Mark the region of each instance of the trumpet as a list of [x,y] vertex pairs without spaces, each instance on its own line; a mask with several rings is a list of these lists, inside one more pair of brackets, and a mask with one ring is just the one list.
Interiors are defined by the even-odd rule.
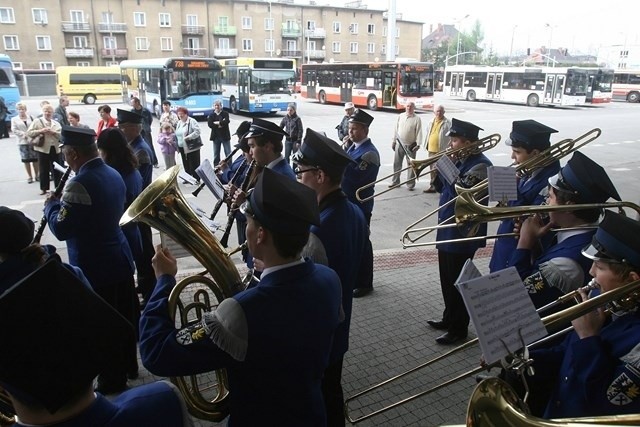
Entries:
[[[595,128],[573,139],[566,139],[559,141],[537,155],[516,166],[516,174],[521,175],[530,175],[536,170],[546,167],[581,148],[599,137],[602,132],[600,128]],[[427,220],[438,213],[441,209],[457,201],[456,197],[407,226],[401,238],[404,248],[426,246],[436,244],[433,242],[424,243],[415,243],[426,236],[439,227],[446,227],[445,223],[434,227],[414,228],[419,224]],[[455,188],[459,196],[463,193],[471,193],[474,197],[488,189],[488,179],[485,180],[468,189],[460,187]],[[508,236],[503,234],[501,235],[476,237],[476,240],[503,237]],[[451,221],[454,217],[450,217],[443,222]],[[413,238],[413,233],[421,233],[417,236]]]
[[492,134],[461,148],[453,150],[448,149],[441,151],[433,156],[422,160],[408,159],[409,166],[399,171],[379,179],[363,186],[356,190],[356,199],[361,202],[364,202],[386,193],[412,180],[407,180],[400,183],[396,186],[380,192],[368,197],[362,197],[360,193],[365,190],[375,186],[376,184],[386,180],[409,169],[413,170],[416,180],[421,176],[424,169],[434,164],[444,156],[451,156],[462,159],[474,154],[478,154],[488,150],[496,146],[501,139],[500,134]]
[[[352,416],[350,406],[352,402],[408,375],[416,372],[472,346],[478,344],[478,339],[476,338],[461,345],[437,357],[400,374],[365,389],[346,399],[344,404],[346,417],[351,423],[355,424],[385,412],[421,397],[425,396],[459,381],[473,376],[483,371],[499,365],[500,361],[488,366],[480,366],[452,378],[442,383],[367,414],[356,417]],[[640,301],[640,279],[611,290],[545,317],[541,319],[543,324],[550,334],[563,329],[567,323],[597,308],[613,303],[626,309],[634,308]],[[587,290],[588,286],[562,296],[558,303],[564,303],[579,296],[581,290]]]

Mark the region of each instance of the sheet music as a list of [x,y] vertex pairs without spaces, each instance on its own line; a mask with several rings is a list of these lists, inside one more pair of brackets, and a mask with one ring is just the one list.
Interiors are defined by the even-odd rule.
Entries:
[[205,184],[214,195],[217,200],[224,198],[225,191],[223,185],[219,180],[209,160],[205,159],[197,169],[196,167],[196,172]]
[[178,175],[178,178],[189,183],[193,185],[197,185],[197,180],[195,180],[192,176],[185,172],[181,170]]
[[497,202],[509,201],[518,199],[517,185],[516,172],[515,168],[511,167],[490,166],[488,169],[489,195],[490,201]]
[[455,282],[456,284],[469,281],[476,278],[481,277],[481,273],[473,262],[471,258],[470,258],[465,261],[465,263],[458,277]]
[[435,163],[435,167],[438,171],[443,179],[450,185],[456,181],[460,174],[459,169],[455,165],[453,161],[447,156],[443,156]]
[[504,270],[456,284],[464,301],[477,333],[484,360],[489,364],[494,363],[509,354],[536,340],[546,336],[546,330],[514,266]]

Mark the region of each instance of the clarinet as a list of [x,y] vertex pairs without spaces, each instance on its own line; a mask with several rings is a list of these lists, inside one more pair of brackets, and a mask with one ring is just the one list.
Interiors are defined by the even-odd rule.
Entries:
[[[247,164],[246,158],[245,158],[234,174],[229,182],[229,184],[235,185],[236,180],[244,171],[248,165]],[[219,210],[229,195],[225,193],[224,197],[218,200],[210,216],[210,220],[213,221]]]
[[241,147],[236,147],[238,148],[233,148],[235,149],[217,165],[215,166],[214,170],[216,173],[220,171],[221,168],[220,163],[227,163],[230,161],[240,148]]
[[[238,207],[236,203],[232,203],[228,215],[228,219],[226,227],[223,235],[220,241],[221,245],[225,248],[227,247],[228,240],[233,223],[235,219],[235,213]],[[246,193],[252,181],[253,172],[256,166],[256,161],[252,160],[247,170],[247,173],[240,187],[241,191]]]
[[[70,167],[67,167],[59,183],[56,187],[54,191],[54,197],[59,198],[70,175],[71,171],[72,171]],[[36,232],[32,241],[32,244],[39,243],[46,227],[47,223],[47,218],[44,214],[41,219]]]

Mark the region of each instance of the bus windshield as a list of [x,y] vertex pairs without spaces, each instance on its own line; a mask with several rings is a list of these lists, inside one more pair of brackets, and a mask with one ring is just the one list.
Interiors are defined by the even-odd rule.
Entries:
[[216,78],[216,74],[211,70],[181,70],[170,73],[169,87],[171,88],[169,98],[180,98],[190,94],[199,94],[220,93],[222,92],[220,79]]
[[284,70],[280,71],[272,70],[251,70],[250,92],[256,94],[281,93],[290,93],[290,88],[295,80],[295,71],[291,70]]
[[13,69],[10,62],[0,62],[0,87],[17,87]]
[[400,75],[400,96],[407,96],[433,95],[433,77],[432,73],[423,73],[412,71],[407,72],[403,70]]
[[614,75],[613,73],[601,73],[596,80],[595,78],[593,90],[599,90],[603,92],[611,92]]
[[588,85],[589,81],[589,76],[585,70],[577,70],[569,69],[567,72],[567,80],[564,93],[570,95],[586,95]]

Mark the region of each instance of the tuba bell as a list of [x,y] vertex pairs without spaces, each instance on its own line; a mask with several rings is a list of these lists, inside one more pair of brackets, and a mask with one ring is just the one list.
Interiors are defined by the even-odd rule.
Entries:
[[[175,286],[169,298],[169,314],[175,319],[176,327],[182,328],[200,321],[204,313],[224,299],[232,296],[244,288],[239,274],[229,255],[213,234],[197,216],[184,197],[177,184],[177,177],[181,166],[174,166],[165,172],[148,186],[133,202],[120,220],[121,226],[133,221],[142,222],[168,235],[188,251],[206,268],[204,272],[184,279]],[[180,390],[183,395],[190,413],[197,418],[217,422],[225,418],[229,413],[228,404],[229,391],[226,370],[215,370],[216,381],[212,379],[210,374],[193,375],[188,377],[171,377],[170,379]],[[187,293],[193,293],[192,302],[186,301]],[[195,287],[196,283],[202,285],[194,291],[184,292]],[[204,275],[208,272],[213,280]]]

